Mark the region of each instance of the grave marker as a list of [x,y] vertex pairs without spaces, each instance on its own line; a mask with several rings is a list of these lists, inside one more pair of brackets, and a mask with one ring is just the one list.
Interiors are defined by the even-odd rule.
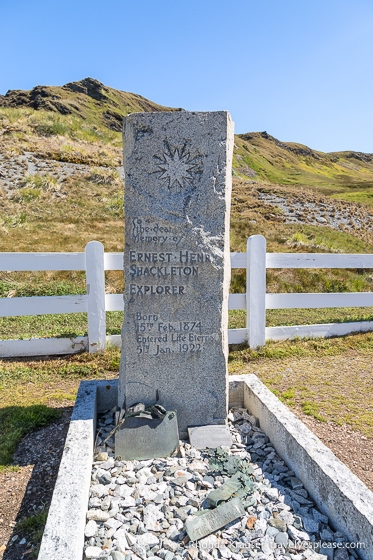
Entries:
[[139,113],[126,116],[124,123],[125,215],[125,241],[124,262],[125,278],[124,317],[118,401],[119,406],[130,406],[139,401],[150,404],[157,401],[168,410],[176,410],[181,438],[186,436],[188,426],[226,423],[228,392],[227,359],[228,351],[227,328],[228,316],[227,305],[230,277],[229,223],[231,188],[231,164],[233,148],[233,124],[227,112],[195,113],[181,111],[166,113]]

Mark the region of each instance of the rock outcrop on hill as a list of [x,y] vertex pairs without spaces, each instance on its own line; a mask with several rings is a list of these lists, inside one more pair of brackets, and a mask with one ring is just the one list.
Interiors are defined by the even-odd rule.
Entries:
[[0,96],[0,107],[9,107],[18,108],[25,107],[37,110],[42,110],[55,112],[65,115],[76,115],[85,119],[90,120],[99,113],[101,123],[111,130],[121,131],[123,118],[127,114],[131,112],[150,112],[182,110],[161,106],[137,94],[117,90],[106,86],[96,79],[88,77],[80,81],[67,83],[63,86],[37,86],[30,90],[9,90],[4,96]]

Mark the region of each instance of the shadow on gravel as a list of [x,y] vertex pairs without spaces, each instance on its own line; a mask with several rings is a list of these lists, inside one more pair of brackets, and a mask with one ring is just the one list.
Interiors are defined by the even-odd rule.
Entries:
[[[45,427],[26,435],[20,443],[14,456],[13,464],[23,467],[27,465],[33,465],[32,473],[27,485],[16,519],[16,523],[10,536],[3,554],[3,560],[23,560],[37,558],[38,550],[41,540],[52,496],[71,415],[73,407],[59,409],[62,414],[58,420]],[[10,506],[4,503],[5,508]]]

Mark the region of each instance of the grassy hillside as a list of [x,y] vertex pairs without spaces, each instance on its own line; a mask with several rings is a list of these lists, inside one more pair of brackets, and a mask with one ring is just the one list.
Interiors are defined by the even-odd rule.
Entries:
[[[38,86],[29,91],[15,90],[8,91],[5,96],[0,96],[0,107],[9,108],[27,108],[52,112],[63,115],[71,115],[82,119],[99,128],[103,126],[115,131],[121,131],[123,117],[130,113],[139,112],[149,112],[182,110],[162,106],[150,101],[139,95],[121,91],[105,86],[98,81],[91,78],[87,78],[81,81],[69,83],[61,87],[57,86]],[[49,131],[47,126],[45,132]]]
[[289,185],[308,188],[338,198],[354,202],[373,203],[373,154],[366,154],[352,151],[344,152],[324,153],[313,150],[300,144],[281,142],[265,132],[244,134],[236,137],[235,164],[235,170],[238,175],[245,177],[249,176],[257,181],[264,181],[284,185]]
[[[115,90],[90,77],[81,81],[69,83],[63,86],[38,86],[29,91],[12,90],[0,97],[1,129],[1,141],[19,153],[26,149],[36,151],[41,156],[64,161],[102,165],[112,165],[120,161],[122,119],[127,114],[140,111],[164,111],[183,110],[158,105],[136,94]],[[373,155],[353,151],[324,153],[293,142],[282,142],[265,132],[252,132],[235,136],[234,171],[236,176],[257,182],[301,187],[352,202],[372,204],[373,170]],[[68,146],[57,141],[60,137],[71,140]],[[109,149],[99,151],[95,147],[98,143]],[[89,147],[79,146],[75,143],[90,143]]]
[[[121,121],[128,112],[170,110],[134,94],[117,91],[89,78],[60,87],[38,87],[28,92],[10,91],[0,99],[0,251],[83,251],[87,242],[95,238],[103,243],[106,251],[121,251],[123,247],[123,198]],[[268,251],[347,252],[373,252],[373,213],[370,208],[369,194],[373,184],[372,155],[350,152],[338,154],[324,154],[300,145],[280,142],[266,133],[249,133],[235,138],[231,227],[231,251],[245,251],[247,236],[254,234],[266,234]],[[373,276],[370,271],[268,270],[268,291],[339,291],[370,290]],[[85,290],[83,274],[77,273],[49,273],[35,275],[0,273],[0,297],[31,295],[81,293]],[[124,286],[121,273],[109,272],[106,278],[107,292],[120,292]],[[269,321],[300,322],[301,311],[281,315],[281,311],[268,313]],[[67,324],[54,318],[57,333],[81,333],[82,328],[73,321]],[[232,278],[232,291],[244,291],[245,271],[235,271]],[[24,324],[24,335],[37,333],[41,326],[47,336],[45,319],[32,325]],[[342,312],[330,311],[320,319],[325,321],[338,319]],[[8,318],[3,324],[7,336],[15,330]],[[359,197],[367,203],[363,205],[351,202]],[[237,326],[244,319],[237,313]]]

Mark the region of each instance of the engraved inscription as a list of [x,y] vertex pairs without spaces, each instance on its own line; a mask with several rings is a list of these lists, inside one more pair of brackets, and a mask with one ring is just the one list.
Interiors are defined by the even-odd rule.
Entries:
[[173,322],[161,320],[157,314],[144,315],[139,312],[135,314],[135,325],[137,348],[137,353],[140,354],[156,356],[164,354],[185,353],[189,352],[194,353],[202,353],[206,345],[214,341],[214,336],[202,334],[203,326],[202,321],[179,321]]
[[198,267],[189,267],[173,266],[169,267],[165,266],[139,267],[135,265],[130,265],[130,277],[139,276],[164,277],[169,276],[193,276],[198,274]]
[[139,218],[134,218],[132,221],[132,242],[138,242],[153,243],[159,245],[161,245],[167,242],[178,244],[181,240],[183,238],[176,233],[176,229],[170,226],[163,226],[156,222],[149,222]]
[[176,262],[185,263],[196,263],[211,262],[210,255],[202,252],[197,253],[186,250],[175,253],[171,252],[146,252],[130,250],[129,254],[130,258],[130,262],[151,263],[155,263],[159,262],[164,263]]
[[147,285],[129,284],[129,290],[131,295],[176,295],[180,295],[184,294],[185,286],[179,285]]
[[[169,282],[174,277],[182,277],[186,279],[190,277],[198,276],[200,264],[212,262],[209,254],[202,252],[194,252],[187,250],[165,252],[149,251],[143,251],[129,250],[129,275],[133,282],[137,279],[142,280],[154,278],[163,279],[169,278]],[[141,296],[156,295],[183,295],[186,289],[186,285],[159,285],[129,283],[129,295]]]
[[173,147],[165,140],[165,151],[160,155],[155,155],[156,166],[154,172],[158,175],[164,186],[167,186],[170,190],[176,187],[182,189],[188,186],[194,190],[196,187],[195,180],[203,171],[202,157],[199,155],[194,156],[188,151],[186,143],[178,147]]
[[131,406],[138,402],[151,403],[157,401],[176,413],[181,437],[187,436],[187,426],[223,423],[227,413],[227,369],[228,341],[227,308],[230,272],[229,245],[229,215],[231,191],[231,166],[234,138],[230,116],[225,112],[204,113],[182,111],[132,114],[125,118],[123,164],[125,179],[125,227],[123,263],[124,270],[122,352],[118,390],[118,406]]
[[197,540],[214,532],[239,517],[241,517],[245,514],[245,510],[239,498],[235,498],[228,502],[221,504],[212,510],[208,510],[200,516],[188,519],[186,523],[186,530],[190,539],[193,541]]

